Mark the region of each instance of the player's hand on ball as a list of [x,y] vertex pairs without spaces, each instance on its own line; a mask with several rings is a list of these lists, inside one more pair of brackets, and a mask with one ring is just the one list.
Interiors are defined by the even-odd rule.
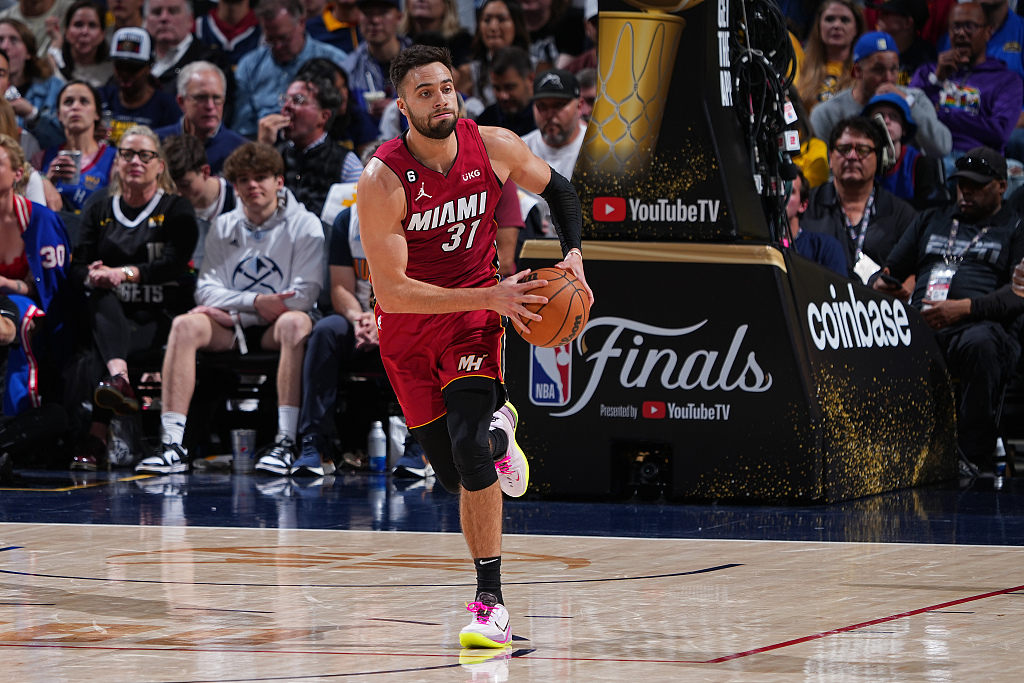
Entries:
[[594,295],[586,280],[583,268],[582,257],[579,251],[574,249],[569,252],[562,261],[556,264],[555,267],[570,271],[579,281],[589,296],[589,303],[592,308],[594,301]]
[[530,294],[530,290],[547,285],[547,280],[534,280],[527,282],[520,281],[532,272],[528,269],[509,276],[490,289],[492,297],[492,304],[489,308],[510,319],[521,334],[528,334],[529,330],[523,319],[538,321],[542,319],[540,315],[532,312],[526,308],[524,304],[544,304],[548,301],[546,297]]

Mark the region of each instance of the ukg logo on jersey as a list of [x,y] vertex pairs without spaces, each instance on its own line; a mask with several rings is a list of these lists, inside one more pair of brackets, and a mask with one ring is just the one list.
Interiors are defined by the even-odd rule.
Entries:
[[540,406],[560,407],[568,404],[571,397],[572,356],[571,343],[553,348],[541,348],[530,345],[530,369],[529,378],[531,403]]

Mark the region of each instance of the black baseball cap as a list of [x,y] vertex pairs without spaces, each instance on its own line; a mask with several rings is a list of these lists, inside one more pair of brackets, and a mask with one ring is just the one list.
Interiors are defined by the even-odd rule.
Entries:
[[571,72],[561,69],[552,69],[538,74],[535,78],[533,100],[548,98],[573,99],[580,97],[580,88],[578,80]]
[[994,150],[988,147],[976,147],[967,152],[964,156],[956,160],[955,165],[957,170],[949,178],[963,177],[976,182],[986,184],[994,180],[1007,180],[1007,164],[1005,158]]
[[916,29],[921,30],[927,22],[930,16],[926,0],[895,0],[867,2],[867,6],[880,11],[888,11],[901,16],[911,17],[914,21]]

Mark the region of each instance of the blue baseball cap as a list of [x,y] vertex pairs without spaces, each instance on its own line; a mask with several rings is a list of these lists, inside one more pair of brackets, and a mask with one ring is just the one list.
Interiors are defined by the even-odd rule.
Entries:
[[898,54],[899,50],[895,40],[892,36],[887,33],[877,31],[866,33],[861,36],[855,45],[853,51],[853,62],[856,63],[878,52],[892,51]]
[[918,127],[911,114],[910,108],[906,100],[898,94],[892,93],[886,93],[872,97],[862,111],[862,116],[870,116],[870,112],[876,104],[885,103],[890,104],[899,109],[903,116],[904,121],[903,126],[904,139],[912,139],[916,134]]

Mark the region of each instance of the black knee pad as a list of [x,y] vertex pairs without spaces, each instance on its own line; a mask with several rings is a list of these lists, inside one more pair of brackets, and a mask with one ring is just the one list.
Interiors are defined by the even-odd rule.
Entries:
[[463,487],[470,492],[487,488],[497,481],[497,474],[491,453],[489,437],[490,422],[494,411],[497,398],[496,385],[483,389],[477,388],[455,389],[446,393],[448,431],[451,437],[452,451],[455,466],[461,477]]
[[414,428],[410,430],[413,435],[424,451],[437,479],[448,492],[457,495],[461,493],[461,478],[454,462],[451,441],[446,420],[441,418],[421,427]]

